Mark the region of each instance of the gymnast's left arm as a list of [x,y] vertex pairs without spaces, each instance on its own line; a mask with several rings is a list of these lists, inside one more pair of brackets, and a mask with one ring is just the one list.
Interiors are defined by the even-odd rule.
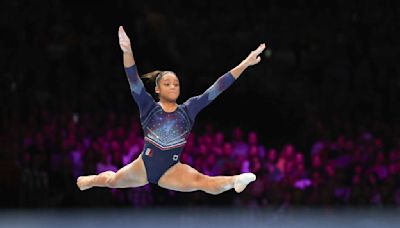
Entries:
[[187,100],[184,104],[187,108],[191,119],[194,120],[195,116],[205,107],[212,102],[215,98],[232,85],[235,80],[240,76],[247,67],[257,64],[261,61],[260,55],[265,48],[265,44],[261,44],[257,49],[253,51],[237,66],[217,79],[215,83],[211,86],[202,94],[191,98]]

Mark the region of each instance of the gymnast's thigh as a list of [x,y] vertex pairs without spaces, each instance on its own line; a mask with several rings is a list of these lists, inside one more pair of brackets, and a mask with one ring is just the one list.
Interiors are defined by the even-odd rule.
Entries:
[[202,174],[195,169],[188,165],[178,162],[164,173],[159,180],[158,185],[161,187],[173,190],[188,192],[198,190],[199,184],[208,177],[206,175]]

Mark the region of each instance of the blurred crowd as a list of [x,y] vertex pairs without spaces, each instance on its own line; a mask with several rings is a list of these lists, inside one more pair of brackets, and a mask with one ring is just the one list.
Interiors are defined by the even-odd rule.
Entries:
[[278,148],[267,145],[259,139],[257,131],[245,131],[239,126],[225,132],[218,130],[210,123],[197,130],[192,132],[182,153],[181,161],[210,176],[223,175],[234,175],[245,172],[254,172],[258,178],[239,196],[233,190],[218,196],[211,196],[203,192],[183,193],[166,190],[153,185],[130,189],[116,189],[96,188],[80,192],[75,184],[77,176],[94,174],[109,170],[115,171],[133,161],[141,152],[143,145],[143,138],[137,114],[127,115],[117,115],[113,112],[84,114],[74,113],[55,115],[44,112],[39,115],[32,115],[26,124],[14,123],[21,140],[8,149],[16,156],[15,171],[6,175],[16,181],[16,201],[11,204],[19,207],[52,206],[96,206],[122,205],[139,206],[192,204],[201,205],[236,205],[256,207],[274,207],[304,205],[311,205],[332,207],[345,205],[360,206],[400,206],[400,139],[391,148],[385,147],[384,141],[370,132],[365,131],[353,138],[342,135],[329,139],[318,139],[307,149],[301,150],[292,144],[285,144]]

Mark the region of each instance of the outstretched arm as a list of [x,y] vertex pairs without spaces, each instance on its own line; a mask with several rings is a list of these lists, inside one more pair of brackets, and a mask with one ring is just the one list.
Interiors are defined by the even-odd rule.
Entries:
[[128,80],[130,85],[131,93],[136,103],[138,104],[141,116],[145,115],[151,107],[155,102],[151,95],[146,91],[143,83],[138,74],[137,67],[136,67],[131,46],[131,43],[129,38],[121,25],[118,32],[119,40],[120,47],[123,52],[123,63]]
[[136,64],[135,63],[135,62],[132,51],[130,40],[126,33],[125,32],[122,26],[120,26],[119,29],[118,34],[120,47],[123,52],[123,63],[125,68],[128,68]]
[[222,76],[218,78],[218,80],[202,94],[191,98],[184,103],[188,110],[189,116],[193,122],[198,113],[205,107],[212,102],[215,98],[229,87],[243,72],[247,67],[254,65],[260,62],[261,59],[259,55],[265,48],[265,44],[261,44],[258,48],[250,53],[245,60],[244,60],[237,66]]
[[257,64],[261,61],[261,57],[259,56],[264,50],[266,46],[264,43],[262,44],[260,44],[258,48],[250,53],[245,60],[244,60],[237,66],[230,71],[230,72],[235,79],[237,79],[243,72],[248,67]]

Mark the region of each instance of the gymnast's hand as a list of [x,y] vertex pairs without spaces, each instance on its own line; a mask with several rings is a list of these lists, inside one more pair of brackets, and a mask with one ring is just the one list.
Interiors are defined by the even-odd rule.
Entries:
[[247,67],[252,66],[259,63],[261,61],[261,57],[259,56],[264,50],[266,46],[265,43],[261,43],[258,48],[250,53],[241,63],[231,70],[229,71],[236,80],[243,72]]
[[119,38],[119,42],[121,49],[124,53],[132,53],[131,45],[129,37],[127,35],[124,30],[122,26],[119,26],[118,36]]
[[265,43],[261,43],[256,50],[252,51],[251,52],[243,62],[247,65],[250,66],[257,64],[261,61],[261,57],[259,55],[262,53],[266,46]]

